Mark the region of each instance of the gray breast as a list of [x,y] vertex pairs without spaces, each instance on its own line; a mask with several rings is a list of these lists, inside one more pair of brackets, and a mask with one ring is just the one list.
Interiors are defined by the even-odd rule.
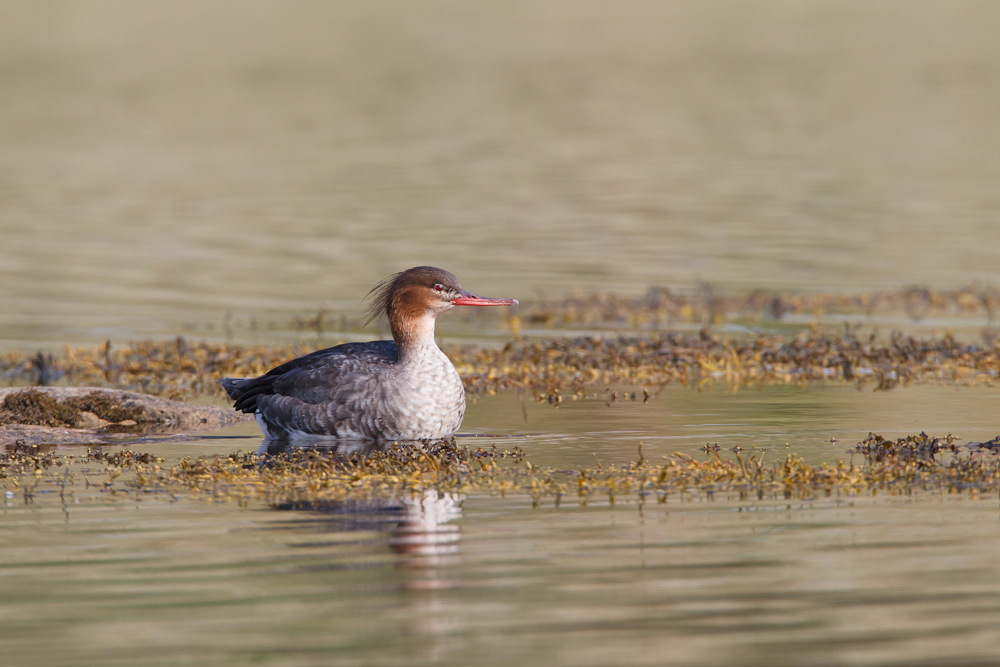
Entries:
[[427,346],[397,366],[390,381],[383,391],[376,392],[383,395],[385,400],[379,411],[381,420],[378,428],[386,439],[432,439],[450,437],[461,427],[466,405],[463,385],[457,372],[448,358],[436,347]]

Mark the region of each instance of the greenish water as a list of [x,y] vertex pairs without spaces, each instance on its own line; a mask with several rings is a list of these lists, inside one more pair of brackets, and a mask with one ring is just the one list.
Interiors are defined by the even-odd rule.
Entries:
[[531,508],[530,500],[472,495],[440,523],[418,512],[385,516],[278,511],[185,501],[130,500],[62,506],[55,497],[6,507],[1,520],[4,664],[86,665],[183,664],[586,664],[988,664],[996,657],[1000,529],[996,499],[960,500],[944,497],[827,499],[808,503],[698,501],[637,506],[628,504]]
[[261,325],[326,308],[358,314],[360,299],[380,278],[420,263],[445,266],[472,291],[521,298],[562,297],[574,290],[640,293],[654,285],[691,289],[703,280],[725,289],[870,291],[924,283],[940,288],[995,280],[1000,233],[1000,44],[1000,6],[984,1],[632,2],[613,8],[601,2],[297,2],[110,2],[0,2],[0,343],[17,347],[152,336],[223,335],[227,314]]
[[593,466],[595,453],[603,463],[622,463],[638,460],[638,444],[642,443],[644,456],[653,459],[678,451],[700,456],[706,443],[718,444],[725,450],[736,447],[761,450],[771,462],[792,453],[814,464],[849,458],[849,451],[871,431],[892,439],[923,431],[939,438],[951,433],[962,443],[990,440],[1000,433],[996,410],[1000,405],[1000,393],[995,387],[965,388],[918,385],[888,392],[859,391],[851,387],[771,387],[733,392],[718,389],[708,392],[669,385],[643,405],[641,393],[636,401],[620,400],[611,404],[603,393],[597,398],[577,401],[567,400],[555,408],[515,396],[489,397],[471,406],[462,430],[468,433],[503,434],[536,433],[514,443],[531,453],[528,459],[541,465]]
[[[651,287],[863,292],[921,283],[940,288],[996,281],[1000,231],[1000,5],[984,1],[514,2],[67,2],[0,3],[0,350],[177,337],[286,343],[302,334],[287,323],[323,309],[355,319],[367,289],[391,272],[419,264],[443,265],[474,292],[530,301],[592,291],[638,294]],[[397,499],[382,512],[322,513],[160,498],[109,497],[91,492],[9,497],[0,516],[0,660],[4,665],[369,664],[985,665],[1000,662],[997,498],[872,497],[794,503],[724,499],[650,505],[531,506],[530,498],[479,496],[422,503]],[[598,397],[553,408],[513,394],[471,403],[463,434],[503,435],[540,466],[607,464],[682,451],[700,457],[705,443],[832,462],[872,430],[890,438],[920,432],[983,441],[1000,433],[996,387],[912,386],[878,394],[833,385],[732,392],[669,388],[646,404]],[[168,459],[258,447],[256,429],[250,426],[223,433],[244,438],[135,445]],[[444,337],[504,341],[506,329],[451,314],[439,322]],[[975,331],[986,324],[967,316],[924,323],[927,328]],[[902,323],[872,318],[884,333]]]
[[[592,499],[585,508],[566,498],[557,508],[550,497],[535,509],[527,496],[417,496],[310,511],[143,495],[119,486],[115,496],[102,491],[103,467],[96,466],[91,485],[38,490],[30,503],[18,492],[9,494],[0,519],[1,643],[7,665],[264,664],[270,665],[391,664],[684,664],[989,664],[998,654],[1000,511],[997,498],[941,495],[832,497],[806,501],[743,501],[721,494],[638,504],[634,498]],[[913,387],[874,395],[841,389],[766,388],[756,392],[707,394],[672,386],[646,404],[588,399],[553,407],[509,396],[487,397],[471,405],[460,445],[520,447],[536,465],[593,467],[637,460],[639,442],[650,462],[680,450],[702,459],[701,443],[712,440],[775,460],[794,454],[815,462],[844,460],[869,424],[892,436],[960,422],[959,441],[994,437],[995,390]],[[189,443],[137,443],[131,448],[162,456],[167,467],[186,457],[254,450],[260,443],[256,425],[244,425]]]

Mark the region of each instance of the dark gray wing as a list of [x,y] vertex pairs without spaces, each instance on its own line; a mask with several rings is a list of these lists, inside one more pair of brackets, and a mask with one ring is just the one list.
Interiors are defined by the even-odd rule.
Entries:
[[235,402],[234,407],[246,413],[254,413],[260,406],[259,401],[266,403],[272,409],[296,405],[325,403],[338,396],[343,398],[363,392],[379,369],[394,365],[398,359],[398,351],[394,341],[377,341],[368,343],[348,343],[310,353],[280,365],[260,377],[247,379],[225,378],[222,383],[228,394]]

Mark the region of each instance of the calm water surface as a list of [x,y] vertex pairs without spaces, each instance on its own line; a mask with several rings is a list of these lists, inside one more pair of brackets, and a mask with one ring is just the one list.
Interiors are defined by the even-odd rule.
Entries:
[[86,665],[187,664],[693,664],[988,664],[995,659],[1000,615],[1000,513],[996,499],[958,500],[936,497],[821,500],[810,503],[699,501],[639,507],[628,504],[531,508],[530,501],[472,495],[447,510],[401,510],[383,516],[274,511],[266,508],[150,500],[62,506],[57,496],[7,507],[2,516],[3,641],[6,664]]
[[[530,300],[593,291],[639,294],[650,287],[862,292],[919,283],[941,288],[996,281],[1000,243],[1000,4],[982,1],[546,2],[152,2],[0,2],[0,348],[21,350],[178,336],[288,343],[291,319],[324,309],[356,319],[361,297],[384,275],[419,263],[445,266],[475,292]],[[383,512],[328,514],[161,499],[38,496],[34,504],[10,497],[0,518],[0,660],[4,665],[637,664],[995,664],[1000,661],[1000,510],[996,499],[860,498],[798,503],[716,501],[533,509],[526,498],[398,499]],[[891,438],[919,431],[981,441],[1000,434],[997,388],[909,387],[879,394],[834,386],[710,392],[670,387],[647,404],[597,397],[552,408],[513,394],[471,404],[464,433],[503,435],[538,465],[604,465],[683,451],[699,457],[706,442],[831,463],[872,430]],[[168,459],[257,447],[255,427],[228,432],[246,439],[139,445]],[[504,327],[484,328],[455,314],[441,321],[442,334],[506,340]],[[941,321],[932,327],[978,329],[982,322]]]
[[0,4],[0,343],[10,347],[178,334],[220,335],[226,316],[286,319],[323,308],[354,313],[368,288],[389,273],[418,264],[445,265],[475,291],[522,298],[561,297],[575,290],[641,293],[653,285],[690,289],[703,280],[725,289],[870,291],[924,283],[940,288],[995,281],[1000,235],[1000,6],[989,1],[644,2],[613,8],[601,2],[498,3],[439,0],[427,3],[281,2],[57,2]]
[[[1000,507],[995,497],[975,499],[937,496],[828,498],[811,501],[742,501],[724,497],[642,505],[621,498],[613,507],[599,497],[586,507],[546,500],[536,509],[527,497],[425,495],[321,512],[123,495],[113,498],[78,486],[61,498],[57,489],[38,494],[30,505],[14,493],[0,515],[0,603],[5,664],[87,665],[184,664],[584,664],[990,664],[1000,653]],[[590,399],[552,407],[504,395],[472,404],[464,436],[521,434],[501,441],[467,436],[460,443],[522,447],[536,465],[591,466],[635,460],[639,441],[651,461],[677,450],[704,457],[697,447],[708,439],[766,449],[764,456],[798,455],[832,463],[873,424],[889,436],[961,421],[963,441],[994,436],[985,414],[996,393],[913,386],[873,397],[841,389],[769,388],[735,395],[671,388],[647,404]],[[255,425],[220,432],[229,439],[134,445],[175,463],[181,458],[258,447]],[[785,418],[764,416],[778,404]],[[833,432],[841,442],[823,442]]]
[[727,448],[761,449],[770,461],[793,453],[814,464],[849,457],[847,452],[872,431],[890,439],[923,432],[940,437],[953,433],[961,442],[990,440],[1000,433],[996,412],[1000,404],[1000,392],[995,388],[962,388],[918,385],[887,392],[860,391],[847,387],[769,387],[732,393],[718,388],[710,393],[670,385],[643,405],[641,392],[635,402],[624,398],[611,404],[606,393],[594,399],[564,402],[555,408],[513,395],[481,399],[467,415],[463,430],[468,433],[503,434],[535,434],[512,442],[530,453],[529,460],[540,465],[593,465],[595,452],[603,463],[622,463],[637,460],[639,442],[647,458],[669,455],[677,450],[696,456],[708,442]]

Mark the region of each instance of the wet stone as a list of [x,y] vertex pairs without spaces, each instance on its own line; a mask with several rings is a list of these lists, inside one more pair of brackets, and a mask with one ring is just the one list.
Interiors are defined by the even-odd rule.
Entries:
[[0,444],[9,444],[21,439],[30,444],[61,444],[98,442],[119,439],[133,431],[168,433],[180,429],[188,431],[211,429],[251,420],[251,417],[227,408],[191,404],[133,392],[95,387],[33,387],[0,389]]

